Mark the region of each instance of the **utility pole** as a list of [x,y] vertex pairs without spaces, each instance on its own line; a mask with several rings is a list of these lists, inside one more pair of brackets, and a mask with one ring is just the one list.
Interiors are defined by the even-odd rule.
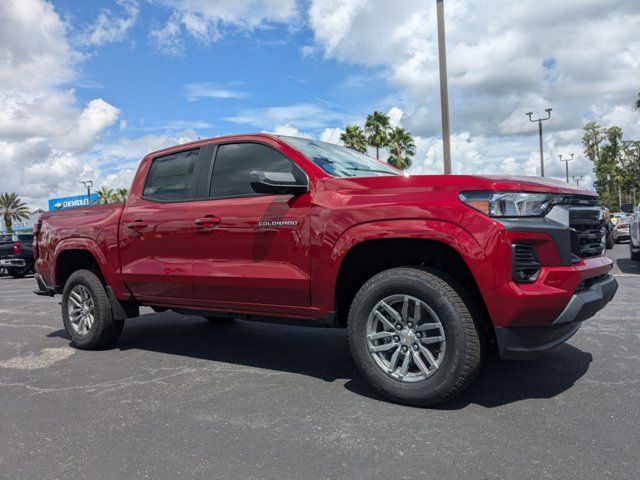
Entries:
[[449,112],[447,73],[446,50],[446,43],[444,17],[444,0],[436,0],[437,16],[438,43],[439,59],[440,88],[443,147],[444,174],[451,174],[451,158],[450,135]]
[[566,182],[569,183],[569,170],[568,163],[574,159],[574,155],[575,154],[571,153],[571,158],[567,158],[563,160],[563,156],[561,153],[559,156],[560,161],[564,161],[565,162],[566,172]]
[[540,154],[541,176],[543,177],[545,176],[544,171],[544,164],[543,143],[542,126],[542,122],[550,119],[551,115],[552,108],[548,108],[544,110],[547,114],[547,118],[539,118],[536,120],[532,119],[533,112],[527,112],[526,114],[528,117],[530,122],[534,123],[537,122],[539,129],[539,144]]
[[87,188],[87,205],[91,205],[91,188],[93,185],[93,184],[92,180],[86,180],[84,181],[78,182],[82,184]]
[[580,183],[580,181],[583,179],[583,175],[578,176],[580,177],[576,176],[572,176],[572,178],[575,182],[578,187]]

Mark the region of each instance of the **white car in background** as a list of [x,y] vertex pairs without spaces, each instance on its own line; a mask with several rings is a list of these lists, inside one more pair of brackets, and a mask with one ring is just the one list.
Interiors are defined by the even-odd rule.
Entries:
[[640,261],[640,202],[632,212],[630,212],[629,219],[630,220],[629,225],[630,255],[630,259],[636,261]]

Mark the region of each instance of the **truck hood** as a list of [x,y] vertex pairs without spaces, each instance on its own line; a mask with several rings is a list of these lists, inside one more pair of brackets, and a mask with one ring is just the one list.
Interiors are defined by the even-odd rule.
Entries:
[[350,190],[354,191],[371,189],[377,191],[391,189],[428,191],[453,191],[458,192],[480,190],[511,191],[521,191],[545,193],[557,193],[595,197],[598,195],[593,191],[550,178],[521,176],[503,176],[495,175],[483,176],[461,175],[411,175],[407,176],[393,176],[334,178],[324,180],[324,185],[327,190]]

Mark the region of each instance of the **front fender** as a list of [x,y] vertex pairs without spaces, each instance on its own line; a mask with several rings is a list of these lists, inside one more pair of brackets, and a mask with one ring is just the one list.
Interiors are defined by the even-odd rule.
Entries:
[[[369,222],[356,225],[344,231],[336,241],[330,251],[327,262],[323,264],[323,268],[318,270],[314,287],[312,291],[319,292],[317,300],[325,300],[325,304],[318,307],[330,312],[335,310],[335,294],[337,281],[341,266],[348,252],[357,245],[370,240],[393,239],[416,239],[436,241],[453,248],[462,258],[468,266],[478,285],[482,284],[484,278],[493,274],[485,268],[488,261],[486,251],[470,233],[460,226],[451,222],[439,220],[417,219],[400,219]],[[498,236],[488,241],[499,242]]]

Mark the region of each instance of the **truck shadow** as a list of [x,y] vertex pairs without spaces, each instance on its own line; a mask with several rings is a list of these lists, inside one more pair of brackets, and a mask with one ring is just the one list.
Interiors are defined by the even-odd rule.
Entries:
[[[166,312],[158,314],[148,314],[127,321],[123,334],[115,347],[123,351],[136,349],[262,369],[306,375],[327,381],[346,380],[345,388],[357,394],[381,401],[385,401],[368,387],[358,373],[349,353],[346,331],[338,329],[327,329],[263,323],[239,320],[226,324],[212,324],[200,317],[192,317]],[[571,387],[587,372],[593,356],[566,343],[533,362],[506,362],[490,356],[476,380],[468,390],[451,402],[434,408],[445,410],[462,409],[471,403],[490,408],[528,399],[553,398]],[[61,330],[48,335],[69,338],[65,331]]]

